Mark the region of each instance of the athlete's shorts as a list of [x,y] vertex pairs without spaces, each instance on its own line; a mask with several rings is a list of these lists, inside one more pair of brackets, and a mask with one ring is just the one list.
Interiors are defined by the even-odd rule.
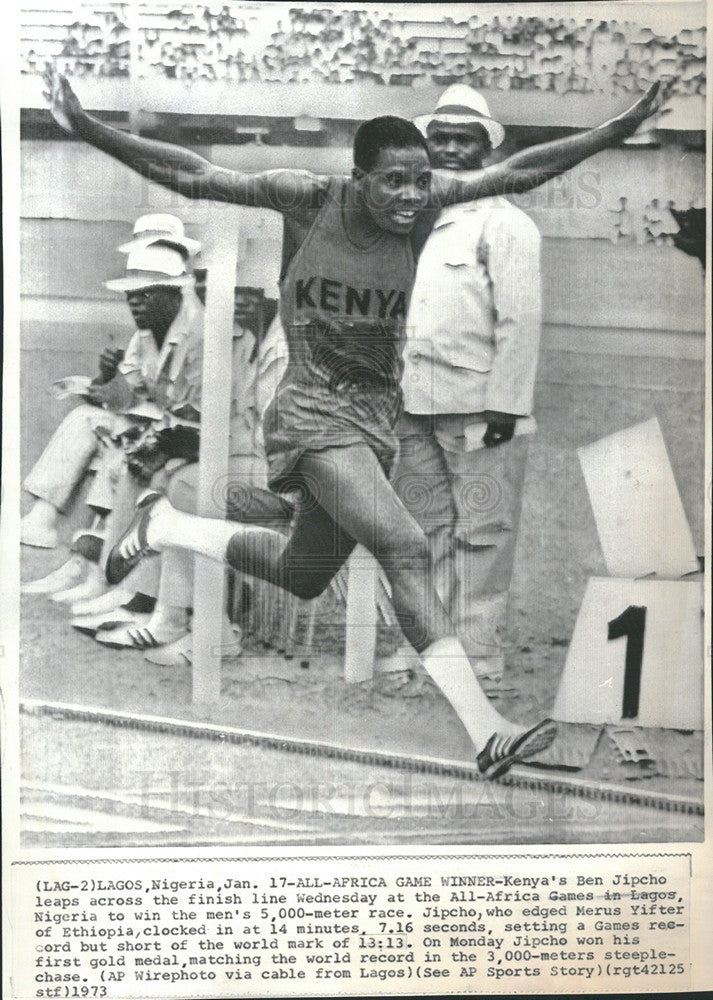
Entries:
[[400,391],[384,384],[344,381],[335,388],[321,382],[296,381],[281,385],[264,414],[263,431],[268,463],[268,483],[274,491],[288,490],[299,478],[298,462],[303,453],[362,443],[371,448],[388,476],[398,453],[398,442],[394,429],[401,407]]

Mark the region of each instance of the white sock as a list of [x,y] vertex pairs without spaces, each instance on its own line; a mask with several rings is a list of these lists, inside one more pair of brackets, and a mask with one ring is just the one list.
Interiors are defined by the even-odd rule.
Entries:
[[176,510],[165,497],[155,504],[146,531],[147,542],[150,547],[159,551],[165,548],[181,548],[206,556],[218,562],[226,563],[227,544],[240,526],[232,522],[200,517]]
[[481,750],[494,732],[504,735],[521,732],[522,728],[511,723],[498,713],[489,701],[476,679],[467,655],[460,641],[454,635],[435,641],[421,653],[423,666],[447,698],[461,720],[477,750]]

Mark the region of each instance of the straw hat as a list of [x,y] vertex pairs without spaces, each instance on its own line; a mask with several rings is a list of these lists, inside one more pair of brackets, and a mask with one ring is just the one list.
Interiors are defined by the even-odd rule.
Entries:
[[126,273],[124,277],[109,280],[103,283],[109,289],[121,292],[131,291],[156,286],[185,286],[194,281],[193,275],[186,271],[186,261],[180,250],[166,244],[156,243],[135,249],[128,254],[126,266]]
[[505,136],[505,130],[502,124],[492,118],[486,100],[473,88],[464,84],[453,84],[446,89],[439,99],[433,113],[415,117],[414,122],[425,135],[430,124],[437,121],[446,124],[479,124],[488,132],[492,148],[499,147]]
[[200,242],[185,236],[183,222],[176,216],[165,213],[154,213],[139,217],[134,224],[132,239],[116,248],[121,252],[128,253],[133,250],[148,246],[158,240],[168,242],[184,249],[189,256],[197,254],[201,248]]

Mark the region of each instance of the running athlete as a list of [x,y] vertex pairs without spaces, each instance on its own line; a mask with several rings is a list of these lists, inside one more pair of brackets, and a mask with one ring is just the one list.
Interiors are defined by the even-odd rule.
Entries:
[[197,517],[176,511],[162,494],[149,491],[139,500],[134,520],[112,551],[106,572],[116,583],[145,555],[173,547],[189,549],[281,587],[304,599],[320,595],[358,542],[376,555],[390,583],[394,608],[405,635],[460,718],[475,747],[480,773],[489,780],[505,773],[515,761],[532,756],[548,746],[556,736],[556,725],[547,718],[528,730],[503,718],[486,698],[432,584],[427,538],[394,493],[387,478],[397,450],[393,427],[400,408],[401,341],[406,310],[414,276],[414,248],[423,245],[430,221],[444,205],[534,187],[630,134],[656,109],[657,85],[621,115],[596,129],[524,151],[487,170],[455,173],[431,170],[424,137],[411,122],[388,116],[365,122],[356,133],[351,177],[320,176],[290,169],[250,174],[217,167],[189,150],[116,131],[84,112],[66,79],[49,70],[46,77],[53,114],[61,125],[138,172],[183,195],[277,210],[284,218],[280,313],[290,349],[288,367],[265,418],[264,431],[271,488],[299,487],[302,498],[290,538],[265,528]]

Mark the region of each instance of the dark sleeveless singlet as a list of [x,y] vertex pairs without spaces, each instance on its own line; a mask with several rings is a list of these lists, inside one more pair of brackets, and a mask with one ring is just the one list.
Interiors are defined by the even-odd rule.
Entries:
[[306,237],[289,264],[281,284],[280,310],[289,350],[289,362],[275,396],[265,414],[263,427],[271,487],[279,491],[295,479],[290,475],[303,452],[359,443],[370,445],[388,475],[396,453],[397,441],[393,429],[401,409],[401,354],[408,299],[414,279],[414,261],[409,237],[383,231],[369,247],[360,247],[350,240],[343,221],[348,180],[335,177],[329,184],[327,196]]

